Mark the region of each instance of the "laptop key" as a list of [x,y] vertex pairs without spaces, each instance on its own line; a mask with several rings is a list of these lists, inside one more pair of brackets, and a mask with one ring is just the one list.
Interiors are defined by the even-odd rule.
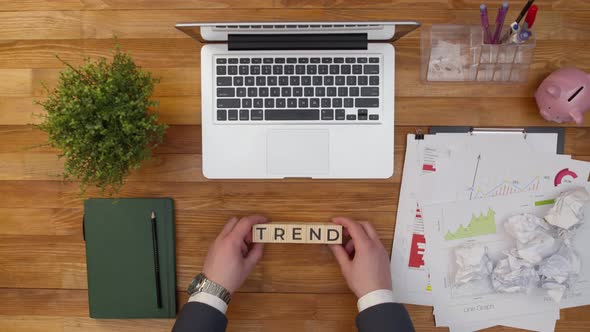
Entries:
[[325,96],[326,92],[326,88],[324,87],[316,87],[315,90],[315,96],[320,97],[321,97]]
[[346,115],[346,120],[356,120],[356,115],[354,114],[350,114]]
[[279,85],[282,86],[287,86],[289,83],[289,78],[286,76],[280,76],[279,79]]
[[307,69],[306,67],[307,73],[309,75],[315,75],[317,72],[317,66],[315,65],[307,65]]
[[332,109],[322,109],[321,112],[321,120],[333,120],[334,118],[334,110]]
[[226,66],[218,66],[217,65],[216,70],[217,75],[226,75],[227,71],[226,73]]
[[231,86],[232,84],[232,78],[230,77],[217,77],[217,86]]
[[268,63],[272,64],[273,62],[273,58],[264,58],[263,61],[263,63],[268,64]]
[[284,73],[287,75],[293,75],[295,71],[295,69],[293,65],[288,65],[284,66]]
[[284,64],[285,62],[285,58],[275,58],[275,63],[278,64]]
[[248,88],[248,97],[257,97],[258,95],[258,89],[255,87],[250,87],[252,88]]
[[236,89],[237,93],[237,97],[246,97],[246,90],[247,92],[246,88],[238,88]]
[[341,66],[337,65],[330,65],[329,70],[330,74],[334,75],[339,74],[339,67]]
[[328,65],[319,65],[318,68],[318,73],[322,75],[324,74],[328,74],[329,69]]
[[367,85],[368,83],[368,76],[359,76],[357,81],[358,83],[358,85]]
[[342,65],[341,68],[341,73],[345,75],[347,75],[351,74],[351,65]]
[[221,98],[223,99],[217,99],[217,108],[239,108],[240,106],[240,99],[227,99]]
[[379,63],[379,58],[377,57],[373,57],[369,58],[369,63]]
[[235,76],[234,78],[233,76],[233,85],[236,86],[242,86],[243,84],[243,77],[239,76]]
[[239,74],[242,75],[248,75],[249,73],[249,66],[244,65],[240,65],[239,68]]
[[361,57],[363,58],[357,58],[357,63],[367,63],[367,58],[365,57]]
[[307,63],[309,62],[309,58],[299,58],[298,61],[300,63]]
[[227,60],[224,58],[217,58],[216,61],[217,64],[226,64]]
[[348,96],[348,88],[346,87],[339,87],[338,90],[338,96],[340,97],[344,97]]
[[329,107],[327,108],[331,107],[331,98],[321,98],[321,107]]
[[260,64],[262,61],[262,59],[260,58],[253,58],[252,61],[253,64]]
[[275,75],[279,75],[283,74],[283,67],[280,65],[274,65],[273,68],[273,74]]
[[265,86],[266,84],[266,77],[264,76],[257,76],[256,79],[256,85],[259,86]]
[[255,121],[259,120],[263,120],[263,110],[259,109],[254,109],[256,110],[251,110],[251,120]]
[[252,99],[248,98],[244,98],[243,100],[242,98],[242,107],[245,108],[251,108],[252,106]]
[[301,98],[299,99],[298,100],[298,107],[301,108],[307,108],[309,103],[307,98]]
[[305,67],[307,66],[303,65],[296,65],[295,69],[295,73],[298,75],[303,75],[306,73],[306,69]]
[[359,87],[350,87],[349,90],[349,96],[350,96],[354,97],[359,96]]
[[310,63],[320,63],[321,61],[321,59],[319,58],[310,58]]
[[[321,85],[322,85],[322,76],[313,76],[313,84],[314,86]],[[231,86],[231,83],[230,84]]]
[[312,85],[311,84],[311,76],[302,76],[301,79],[301,85],[306,86]]
[[358,75],[358,74],[362,74],[362,65],[353,65],[352,68],[352,73]]
[[332,76],[324,76],[324,85],[333,85],[334,83],[334,77]]
[[322,58],[322,63],[332,63],[332,58],[329,58],[326,57]]
[[343,109],[336,109],[335,118],[337,120],[345,120],[345,110]]
[[238,73],[238,67],[234,65],[230,65],[229,67],[228,65],[228,74],[231,75],[237,75]]
[[379,96],[379,88],[377,87],[362,87],[361,90],[361,96]]
[[292,93],[294,97],[301,97],[303,94],[303,88],[299,87],[295,87],[292,89]]
[[287,58],[287,63],[297,63],[297,58]]
[[239,120],[241,121],[245,121],[249,120],[249,110],[243,109],[241,109],[239,115]]
[[297,109],[266,109],[265,112],[265,119],[268,121],[278,121],[301,120],[319,120],[319,109],[303,109],[305,110]]
[[369,120],[379,120],[379,115],[377,114],[373,114],[369,115]]
[[268,97],[269,95],[269,88],[265,87],[261,87],[258,92],[260,97]]
[[285,87],[281,88],[281,96],[284,97],[290,97],[291,95],[291,88],[289,87]]
[[305,97],[309,97],[314,96],[314,88],[312,87],[305,87],[303,91]]
[[238,119],[238,110],[234,109],[230,109],[229,111],[228,109],[228,120],[231,121],[237,121]]
[[253,75],[260,75],[261,71],[261,67],[257,65],[255,65],[250,67],[250,74]]
[[277,77],[275,76],[268,76],[267,80],[267,84],[270,86],[276,86],[277,84]]
[[372,108],[379,107],[379,98],[356,98],[355,101],[355,107],[359,108],[364,107]]
[[346,84],[350,86],[352,86],[356,85],[356,76],[347,76],[346,79]]
[[236,58],[229,58],[228,61],[229,64],[236,64],[238,63],[238,59]]
[[269,65],[263,65],[262,68],[262,74],[267,75],[271,74],[272,72],[272,67]]
[[346,81],[345,76],[336,76],[335,79],[335,84],[338,85],[345,85],[346,83]]
[[254,101],[254,105],[252,105],[256,108],[262,108],[263,106],[263,99],[259,98],[257,98],[252,101]]
[[217,97],[235,97],[235,88],[217,88]]
[[320,99],[318,98],[311,98],[310,101],[310,107],[319,107],[320,103]]
[[285,108],[286,106],[286,99],[284,98],[277,98],[276,101],[276,107],[279,108]]
[[341,98],[335,98],[333,99],[332,100],[332,107],[342,107],[342,102],[343,102]]
[[379,85],[379,76],[370,76],[369,79],[369,85]]
[[274,99],[270,98],[266,98],[265,101],[265,108],[272,108],[276,107],[274,105]]
[[280,88],[276,87],[272,87],[274,88],[270,88],[270,96],[273,97],[280,97]]
[[350,108],[354,107],[354,99],[352,98],[344,98],[344,107],[346,108]]
[[247,86],[251,86],[255,85],[255,80],[253,76],[246,76],[245,79],[245,85]]
[[364,73],[365,75],[370,74],[378,74],[379,72],[379,66],[377,65],[364,65]]
[[337,58],[334,58],[334,63],[344,63],[344,58],[339,57],[335,57]]
[[337,91],[336,87],[329,87],[326,89],[327,91],[326,95],[329,96],[335,96],[337,95]]
[[227,120],[227,115],[226,110],[219,109],[218,111],[217,109],[217,121],[223,121]]
[[296,108],[297,106],[297,99],[295,98],[288,98],[287,101],[287,107],[292,108]]
[[290,79],[290,85],[293,86],[298,86],[300,82],[300,80],[299,76],[291,76]]
[[345,57],[345,62],[348,63],[355,63],[356,61],[356,59],[351,57],[347,57],[346,59]]

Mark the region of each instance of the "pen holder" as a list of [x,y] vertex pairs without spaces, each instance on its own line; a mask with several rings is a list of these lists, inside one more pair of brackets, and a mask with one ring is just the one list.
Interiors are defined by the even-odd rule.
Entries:
[[[458,82],[467,81],[497,83],[518,83],[526,81],[536,44],[534,34],[524,43],[516,44],[510,43],[510,38],[503,44],[485,44],[482,26],[474,25],[434,25],[421,31],[421,79],[425,82]],[[499,36],[504,36],[511,28],[505,27]],[[490,34],[494,34],[494,28],[490,26]]]

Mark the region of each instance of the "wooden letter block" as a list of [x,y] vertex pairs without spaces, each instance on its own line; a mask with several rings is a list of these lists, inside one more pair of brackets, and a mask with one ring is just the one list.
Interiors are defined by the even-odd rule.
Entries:
[[314,244],[341,244],[343,235],[342,230],[342,226],[330,224],[317,224],[295,223],[274,223],[270,224],[258,224],[253,226],[252,233],[254,243],[291,243]]

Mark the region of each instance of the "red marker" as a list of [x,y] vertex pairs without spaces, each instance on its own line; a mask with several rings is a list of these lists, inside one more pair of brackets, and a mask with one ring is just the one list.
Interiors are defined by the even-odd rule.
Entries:
[[538,9],[538,6],[534,5],[532,5],[528,11],[525,21],[528,25],[529,30],[532,27],[535,20]]

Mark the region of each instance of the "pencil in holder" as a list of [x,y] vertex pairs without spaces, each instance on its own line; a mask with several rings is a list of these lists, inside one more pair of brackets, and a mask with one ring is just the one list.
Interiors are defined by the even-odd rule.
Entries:
[[[421,31],[421,79],[426,82],[459,82],[466,81],[496,83],[515,83],[526,82],[536,43],[533,35],[523,43],[511,43],[510,28],[506,27],[500,35],[509,37],[501,44],[485,44],[482,26],[472,25],[434,25]],[[493,27],[489,28],[493,31]]]

